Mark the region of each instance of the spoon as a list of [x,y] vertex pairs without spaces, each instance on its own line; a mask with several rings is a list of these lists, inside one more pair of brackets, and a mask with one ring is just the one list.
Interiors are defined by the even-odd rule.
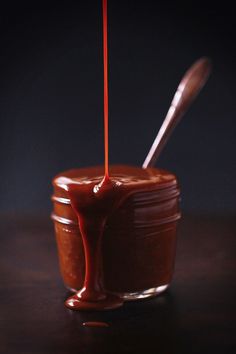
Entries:
[[159,131],[147,156],[143,164],[142,168],[153,167],[156,161],[169,138],[174,129],[179,122],[198,94],[206,82],[208,78],[211,71],[211,61],[207,58],[203,57],[196,61],[185,74],[180,83],[175,94],[170,107]]

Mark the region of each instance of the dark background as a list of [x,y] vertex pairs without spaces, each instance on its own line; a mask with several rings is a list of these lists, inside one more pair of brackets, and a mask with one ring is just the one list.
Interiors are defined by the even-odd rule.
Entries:
[[[110,137],[110,162],[141,165],[163,120],[182,75],[195,60],[202,56],[209,56],[213,63],[213,71],[209,81],[188,113],[176,130],[157,164],[176,173],[181,184],[183,217],[180,226],[174,279],[169,291],[151,300],[126,304],[121,310],[101,313],[75,313],[64,308],[63,301],[68,297],[59,274],[52,223],[49,217],[51,206],[50,197],[52,193],[51,180],[60,170],[103,163],[103,82],[101,0],[84,0],[73,5],[48,2],[43,8],[42,3],[31,2],[30,6],[23,6],[24,2],[1,4],[0,13],[0,233],[1,240],[0,255],[0,352],[13,354],[80,353],[196,353],[235,353],[235,304],[236,244],[235,240],[236,180],[235,143],[236,123],[235,83],[235,11],[229,1],[215,2],[207,1],[153,1],[109,0]],[[105,320],[112,325],[102,332],[84,328],[81,323],[88,320]]]
[[[233,213],[236,207],[235,182],[236,177],[235,146],[236,107],[234,95],[235,85],[235,47],[234,12],[230,3],[202,2],[187,2],[174,1],[164,5],[156,1],[124,1],[109,1],[110,147],[110,162],[141,165],[159,128],[179,82],[186,69],[200,56],[209,56],[213,63],[213,71],[210,80],[172,137],[158,162],[158,166],[169,169],[177,174],[182,188],[182,208],[187,211]],[[50,212],[51,179],[58,172],[66,169],[103,163],[103,86],[101,1],[79,1],[73,6],[56,5],[25,7],[21,4],[2,7],[0,18],[0,112],[1,116],[0,145],[1,166],[0,207],[3,212],[38,212],[45,215]]]

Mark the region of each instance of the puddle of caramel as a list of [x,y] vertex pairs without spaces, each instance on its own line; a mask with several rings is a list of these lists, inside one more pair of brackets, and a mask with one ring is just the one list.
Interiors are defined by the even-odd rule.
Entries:
[[83,325],[83,326],[88,327],[98,327],[100,328],[109,327],[109,324],[105,322],[91,321],[86,321],[88,322],[84,322]]

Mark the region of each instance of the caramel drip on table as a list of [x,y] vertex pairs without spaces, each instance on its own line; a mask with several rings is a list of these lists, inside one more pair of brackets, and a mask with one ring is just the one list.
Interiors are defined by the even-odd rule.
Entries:
[[104,152],[105,156],[104,167],[104,177],[99,184],[90,185],[84,184],[82,185],[72,184],[68,186],[68,190],[72,206],[78,217],[80,231],[82,236],[85,255],[86,268],[84,284],[83,288],[77,293],[66,301],[66,306],[73,309],[77,309],[81,310],[86,309],[111,309],[122,305],[123,301],[117,296],[105,292],[103,284],[102,264],[101,247],[105,224],[110,213],[115,207],[119,198],[115,191],[118,185],[113,183],[110,179],[109,174],[109,168],[108,153],[109,149],[108,142],[108,54],[107,31],[107,0],[103,0],[103,50],[104,72]]

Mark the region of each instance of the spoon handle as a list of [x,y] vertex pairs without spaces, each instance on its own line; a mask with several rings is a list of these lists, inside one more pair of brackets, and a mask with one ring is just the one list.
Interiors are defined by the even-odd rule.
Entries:
[[161,127],[146,158],[144,162],[142,167],[145,168],[154,166],[156,161],[169,138],[172,132],[184,114],[190,106],[206,82],[210,73],[211,69],[211,61],[207,58],[201,58],[193,64],[190,68],[185,74],[180,83],[175,94],[170,107]]

